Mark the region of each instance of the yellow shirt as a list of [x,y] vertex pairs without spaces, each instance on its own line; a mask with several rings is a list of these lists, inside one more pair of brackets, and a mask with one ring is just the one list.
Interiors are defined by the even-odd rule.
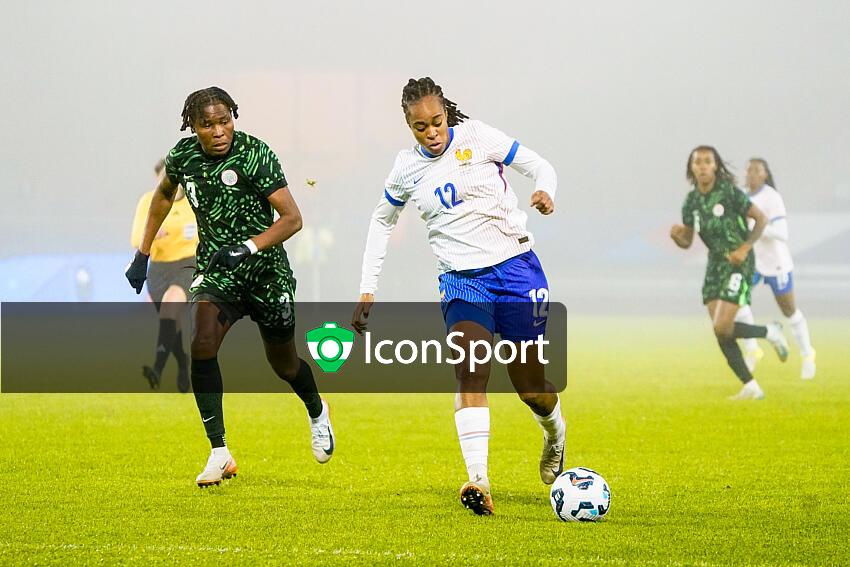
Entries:
[[[169,262],[184,259],[195,255],[198,242],[196,219],[187,198],[183,198],[175,201],[152,244],[150,257],[153,262]],[[144,230],[147,216],[153,194],[153,190],[144,194],[140,199],[137,205],[131,235],[131,246],[136,248],[140,245]]]

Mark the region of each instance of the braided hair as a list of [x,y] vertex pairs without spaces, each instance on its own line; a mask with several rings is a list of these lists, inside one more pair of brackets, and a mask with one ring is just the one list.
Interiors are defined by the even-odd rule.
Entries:
[[226,91],[218,87],[212,86],[192,93],[186,98],[182,112],[182,120],[181,131],[191,128],[194,122],[202,118],[203,110],[210,105],[223,104],[228,107],[234,119],[238,117],[238,106]]
[[766,160],[762,158],[755,157],[750,159],[750,162],[756,162],[761,164],[764,168],[767,175],[766,184],[776,190],[775,182],[773,178],[772,173]]
[[460,111],[457,107],[456,103],[446,98],[443,94],[442,88],[438,85],[429,77],[425,77],[418,79],[411,78],[403,89],[401,105],[407,121],[409,118],[409,109],[410,105],[415,103],[427,96],[435,96],[439,98],[447,114],[447,122],[448,126],[452,127],[462,122],[469,117]]
[[689,182],[696,184],[696,180],[691,167],[694,154],[698,151],[708,151],[712,153],[717,168],[715,176],[718,181],[727,181],[735,185],[735,177],[729,170],[727,165],[722,159],[718,152],[713,146],[705,145],[700,145],[692,150],[689,155],[686,167],[686,177]]

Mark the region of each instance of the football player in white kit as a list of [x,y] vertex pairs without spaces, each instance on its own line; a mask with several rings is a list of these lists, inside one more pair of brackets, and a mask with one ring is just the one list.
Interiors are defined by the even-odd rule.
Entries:
[[[756,269],[753,285],[762,281],[772,289],[776,301],[782,312],[787,318],[799,348],[802,360],[801,379],[813,379],[816,371],[815,358],[815,351],[812,346],[806,319],[801,311],[796,307],[794,293],[793,264],[788,244],[788,229],[785,204],[780,194],[776,189],[772,174],[766,161],[760,158],[752,158],[748,164],[746,180],[749,199],[768,217],[768,224],[759,240],[754,245]],[[745,360],[752,371],[763,354],[754,339],[745,339]],[[752,324],[754,317],[750,306],[744,306],[738,311],[737,320],[746,323]]]
[[[502,340],[517,342],[534,339],[545,330],[548,283],[533,248],[533,235],[525,229],[527,214],[518,207],[518,198],[503,175],[504,166],[513,168],[536,182],[530,204],[545,216],[553,212],[557,178],[550,163],[499,130],[465,116],[430,77],[410,80],[403,90],[402,105],[407,123],[418,144],[399,153],[371,219],[363,261],[360,298],[351,323],[360,334],[365,330],[390,235],[404,206],[411,201],[425,221],[431,247],[438,260],[441,304],[448,332],[462,332],[468,358],[470,342],[483,339],[492,343],[494,334],[499,333]],[[482,516],[494,512],[487,469],[490,418],[486,390],[490,367],[486,364],[471,372],[464,363],[454,366],[458,387],[454,419],[469,479],[460,489],[461,504]],[[544,366],[533,355],[528,362],[506,365],[512,384],[543,430],[544,441],[539,470],[543,483],[551,484],[563,469],[566,429],[555,387],[545,379]],[[527,314],[533,311],[536,317],[516,315],[521,304]]]

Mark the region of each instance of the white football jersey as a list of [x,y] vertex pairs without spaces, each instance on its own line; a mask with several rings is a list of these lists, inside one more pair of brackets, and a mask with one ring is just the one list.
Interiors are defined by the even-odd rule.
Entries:
[[470,120],[449,129],[449,141],[445,150],[440,156],[432,156],[418,145],[400,152],[386,181],[384,198],[396,208],[411,203],[417,208],[426,225],[429,241],[442,272],[488,267],[531,249],[534,243],[533,236],[526,228],[527,213],[518,208],[518,198],[504,176],[504,166],[511,166],[537,181],[537,189],[544,189],[554,198],[557,181],[550,164],[506,134],[477,120]]
[[[754,245],[756,268],[762,275],[775,276],[793,271],[793,263],[787,240],[787,231],[783,231],[786,239],[770,236],[772,231],[768,229]],[[759,190],[748,194],[750,201],[765,214],[768,220],[768,227],[781,223],[787,223],[785,204],[779,192],[769,185],[764,185]]]

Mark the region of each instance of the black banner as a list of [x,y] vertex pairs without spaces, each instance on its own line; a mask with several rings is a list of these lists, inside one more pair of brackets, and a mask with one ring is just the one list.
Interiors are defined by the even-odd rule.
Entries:
[[[480,373],[489,357],[491,369],[487,392],[514,392],[506,367],[511,361],[517,374],[539,360],[547,379],[559,392],[567,386],[567,309],[561,304],[516,303],[510,321],[530,321],[524,328],[545,334],[504,342],[498,333],[490,346],[478,343],[470,356],[460,357],[465,337],[448,334],[439,303],[383,303],[373,304],[365,336],[354,333],[351,323],[355,303],[297,303],[294,340],[299,356],[311,365],[320,392],[412,393],[456,392],[455,366],[461,365]],[[153,362],[159,325],[157,313],[150,303],[3,303],[0,312],[2,359],[1,392],[151,393],[152,389],[140,370]],[[225,392],[291,392],[289,385],[278,378],[267,361],[262,339],[256,325],[246,317],[235,323],[226,336],[218,355]],[[162,373],[160,392],[176,392],[177,365],[171,356]],[[184,349],[189,353],[191,332],[186,329]],[[546,385],[538,380],[530,391],[542,391]],[[505,304],[499,306],[504,321]],[[485,311],[495,306],[478,306]]]

